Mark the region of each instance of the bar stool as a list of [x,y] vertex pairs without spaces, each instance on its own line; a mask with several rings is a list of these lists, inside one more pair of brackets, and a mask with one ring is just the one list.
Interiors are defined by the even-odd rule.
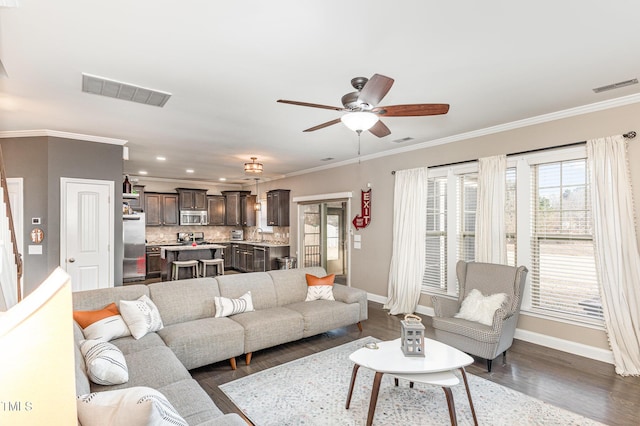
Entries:
[[192,279],[198,277],[198,260],[186,260],[184,261],[172,261],[172,280],[179,280],[179,272],[180,268],[187,267],[191,268]]
[[206,278],[207,272],[207,266],[215,266],[216,268],[215,275],[224,275],[224,260],[221,258],[217,258],[215,259],[200,259],[199,261],[201,264],[201,276]]

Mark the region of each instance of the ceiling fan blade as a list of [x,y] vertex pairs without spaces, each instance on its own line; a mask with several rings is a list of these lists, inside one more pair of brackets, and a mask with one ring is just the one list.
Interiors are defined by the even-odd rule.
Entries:
[[341,122],[341,120],[342,119],[338,118],[313,127],[305,130],[302,132],[309,132],[317,130],[336,124]]
[[390,135],[391,133],[390,129],[385,125],[382,121],[378,120],[375,125],[371,128],[370,127],[369,132],[376,136],[380,138]]
[[449,104],[408,104],[406,105],[401,105],[383,106],[375,108],[371,111],[373,112],[386,117],[424,116],[446,114],[449,109]]
[[374,74],[367,82],[362,89],[358,97],[358,101],[366,103],[372,106],[377,105],[388,92],[394,83],[394,80],[388,77],[378,74]]
[[319,108],[334,110],[339,111],[344,111],[344,108],[324,105],[297,101],[285,100],[279,99],[281,100],[277,100],[277,102],[282,103],[308,107]]

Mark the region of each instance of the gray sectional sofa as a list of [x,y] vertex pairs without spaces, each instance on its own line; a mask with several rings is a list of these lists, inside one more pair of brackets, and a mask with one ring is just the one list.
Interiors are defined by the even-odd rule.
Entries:
[[[367,296],[365,291],[336,284],[332,290],[336,301],[320,300],[305,302],[307,288],[305,273],[321,277],[326,275],[324,268],[313,268],[282,270],[163,282],[146,285],[131,285],[105,289],[77,292],[73,294],[73,310],[95,310],[104,308],[109,303],[136,299],[146,294],[158,308],[164,327],[137,340],[130,336],[110,341],[123,352],[129,372],[129,381],[123,385],[103,386],[89,382],[81,353],[77,343],[84,338],[80,327],[75,323],[76,349],[76,391],[78,395],[94,392],[137,386],[148,386],[161,392],[190,425],[246,425],[237,414],[223,414],[205,392],[191,376],[188,370],[228,359],[235,369],[237,356],[244,355],[247,365],[255,351],[356,323],[361,330],[361,322],[367,319]],[[251,291],[255,311],[219,318],[215,317],[214,296],[236,299]]]

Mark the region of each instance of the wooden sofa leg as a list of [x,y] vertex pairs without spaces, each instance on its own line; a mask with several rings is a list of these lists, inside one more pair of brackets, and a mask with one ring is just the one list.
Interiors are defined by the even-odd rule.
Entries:
[[251,360],[252,356],[252,352],[250,352],[246,354],[246,365],[250,365]]
[[363,330],[363,328],[361,322],[358,322],[357,325],[360,332],[364,331]]
[[236,360],[235,357],[231,357],[233,358],[230,358],[230,362],[232,370],[236,370],[237,366],[236,364]]

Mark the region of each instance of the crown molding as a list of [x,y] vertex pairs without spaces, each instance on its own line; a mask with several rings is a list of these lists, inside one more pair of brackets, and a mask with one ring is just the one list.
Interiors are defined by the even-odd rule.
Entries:
[[111,138],[67,132],[45,129],[41,129],[39,130],[30,130],[8,131],[0,131],[0,138],[12,138],[35,137],[53,137],[78,140],[101,143],[119,145],[124,145],[128,142],[127,140]]
[[373,154],[369,154],[361,157],[294,172],[287,174],[286,177],[290,177],[335,168],[360,162],[423,149],[435,146],[503,132],[567,118],[610,109],[640,102],[640,93],[631,95],[572,108],[542,115],[489,127],[446,137],[423,142],[400,148],[388,150]]

